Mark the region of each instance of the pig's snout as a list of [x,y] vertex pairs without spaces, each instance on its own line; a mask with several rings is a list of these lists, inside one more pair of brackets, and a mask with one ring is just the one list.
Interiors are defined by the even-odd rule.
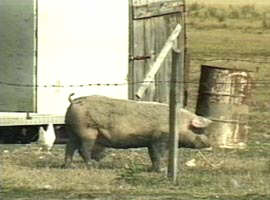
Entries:
[[210,142],[207,136],[203,135],[197,135],[195,139],[194,144],[195,148],[206,148],[211,146]]

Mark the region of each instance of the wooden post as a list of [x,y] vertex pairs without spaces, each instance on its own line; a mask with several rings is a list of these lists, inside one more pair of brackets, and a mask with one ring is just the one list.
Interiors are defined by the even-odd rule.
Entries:
[[140,100],[143,96],[146,90],[154,79],[155,74],[156,74],[169,52],[171,50],[176,39],[179,35],[181,31],[182,26],[179,24],[178,23],[174,30],[169,37],[161,51],[157,57],[155,62],[151,66],[148,72],[147,73],[142,85],[138,90],[136,94],[136,97]]
[[169,140],[169,147],[168,170],[168,178],[170,178],[173,182],[174,184],[176,181],[178,169],[177,171],[178,156],[179,132],[179,122],[181,117],[179,114],[179,108],[183,108],[184,90],[184,73],[181,58],[182,54],[179,49],[173,49],[172,54],[172,63],[171,82],[170,89],[169,116],[169,133],[170,131]]

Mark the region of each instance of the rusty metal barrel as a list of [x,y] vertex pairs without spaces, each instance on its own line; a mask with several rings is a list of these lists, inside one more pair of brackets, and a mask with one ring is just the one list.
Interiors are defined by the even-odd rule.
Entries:
[[222,148],[237,148],[241,149],[247,147],[248,131],[248,117],[249,109],[248,104],[251,94],[251,76],[249,71],[237,69],[233,69],[211,66],[201,65],[201,73],[199,91],[196,110],[196,114],[206,117],[212,120],[213,122],[206,131],[212,144],[212,146]]

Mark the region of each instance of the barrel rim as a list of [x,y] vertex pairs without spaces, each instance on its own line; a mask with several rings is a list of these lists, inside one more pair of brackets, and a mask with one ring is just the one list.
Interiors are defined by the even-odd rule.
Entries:
[[248,73],[252,72],[252,73],[255,71],[243,69],[238,69],[230,68],[215,66],[205,65],[201,65],[201,69],[206,68],[216,69],[225,70],[237,72],[250,72]]

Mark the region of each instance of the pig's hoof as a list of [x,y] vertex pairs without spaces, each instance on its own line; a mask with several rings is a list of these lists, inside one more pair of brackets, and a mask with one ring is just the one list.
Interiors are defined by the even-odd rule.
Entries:
[[62,164],[60,167],[60,168],[65,169],[71,168],[71,165],[69,164]]
[[152,167],[148,168],[147,172],[148,171],[149,172],[153,172],[160,173],[163,171],[159,168],[155,167]]
[[92,161],[88,161],[86,164],[86,167],[87,169],[96,168],[98,167],[98,162],[94,160],[90,160]]
[[65,169],[71,169],[75,168],[75,167],[74,163],[66,162],[60,166],[60,168]]

